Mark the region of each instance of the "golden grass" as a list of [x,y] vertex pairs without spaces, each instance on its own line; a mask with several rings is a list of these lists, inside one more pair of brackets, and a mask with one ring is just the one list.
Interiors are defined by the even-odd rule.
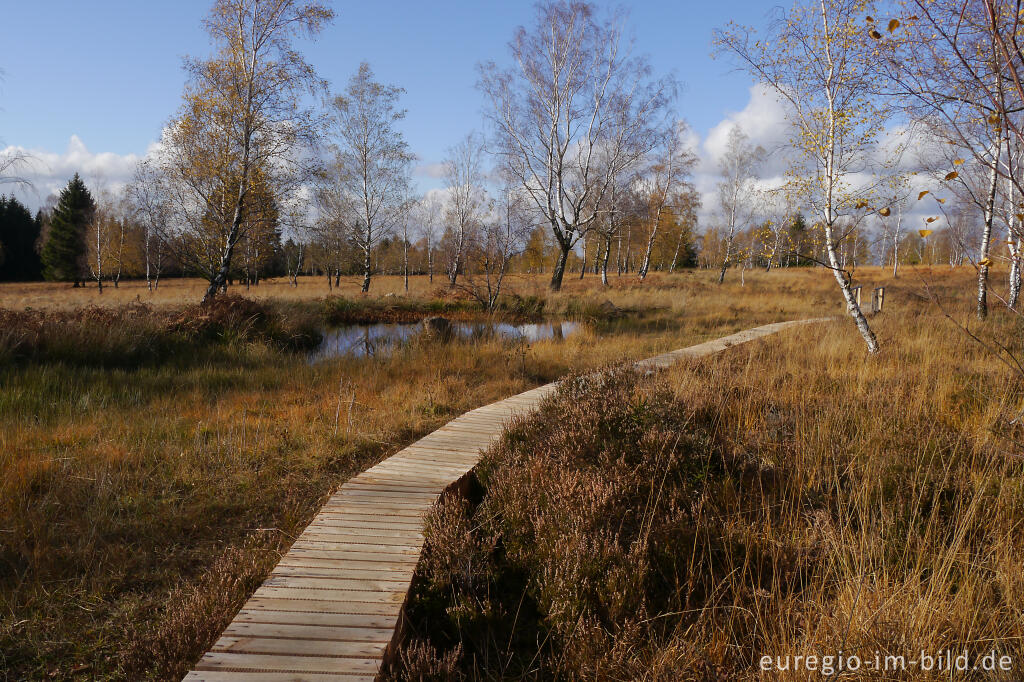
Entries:
[[[492,341],[436,346],[416,343],[376,358],[343,358],[318,364],[258,342],[236,339],[220,351],[118,369],[37,360],[0,368],[0,652],[0,665],[9,678],[175,678],[191,665],[334,488],[356,473],[461,412],[572,372],[654,354],[767,322],[843,312],[831,275],[817,270],[748,272],[742,287],[734,276],[719,288],[706,271],[651,275],[644,283],[623,276],[605,291],[594,277],[567,279],[564,291],[549,296],[544,277],[514,277],[508,287],[521,296],[543,296],[546,311],[589,320],[586,331],[561,343],[541,342],[528,346]],[[789,373],[791,383],[834,355],[845,361],[857,388],[844,390],[851,400],[876,383],[875,367],[890,360],[866,363],[851,324],[829,326],[824,344],[809,330],[799,343],[780,344],[786,353],[749,365],[750,381],[761,372],[766,394]],[[56,308],[146,300],[144,285],[132,283],[98,294],[61,285],[0,285],[0,306]],[[920,285],[907,271],[890,289],[881,331],[883,344],[904,344],[908,331],[899,322],[909,314],[933,315],[917,296]],[[325,282],[305,279],[296,290],[282,281],[263,283],[248,294],[287,302],[326,296]],[[933,357],[915,340],[914,352],[928,357],[927,371],[950,374],[942,358],[957,357],[959,337],[937,321],[929,332],[940,345]],[[175,307],[198,300],[203,286],[195,281],[165,280],[151,303]],[[995,417],[977,414],[986,401],[941,406],[932,416],[982,424]],[[376,277],[370,298],[392,300],[402,284],[400,278]],[[968,286],[972,273],[934,271],[951,291]],[[985,382],[1005,372],[980,354],[972,361]],[[438,289],[415,277],[412,299],[429,300]],[[912,383],[915,401],[937,394],[931,387]],[[607,300],[627,314],[609,318],[601,307]],[[352,297],[356,280],[346,278],[341,291]],[[957,373],[960,390],[971,397],[970,383]]]

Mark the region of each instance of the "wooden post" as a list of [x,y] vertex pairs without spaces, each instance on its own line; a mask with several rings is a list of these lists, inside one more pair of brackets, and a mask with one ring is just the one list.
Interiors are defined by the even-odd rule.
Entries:
[[862,286],[858,285],[851,288],[851,290],[854,295],[856,299],[856,302],[859,308],[861,306],[862,300],[861,296]]
[[872,303],[872,312],[873,314],[882,312],[884,301],[884,297],[885,287],[878,287],[873,290]]

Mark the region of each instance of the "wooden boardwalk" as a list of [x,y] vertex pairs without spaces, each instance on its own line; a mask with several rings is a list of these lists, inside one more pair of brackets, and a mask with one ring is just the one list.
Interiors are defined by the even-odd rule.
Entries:
[[[475,466],[483,452],[501,437],[505,424],[514,416],[533,412],[543,398],[556,390],[557,381],[468,412],[347,482],[333,495],[209,650],[185,678],[186,682],[330,682],[372,682],[400,637],[402,611],[423,543],[423,519],[435,502]],[[818,319],[771,324],[637,362],[639,367],[657,370],[683,359],[705,356],[792,326],[824,320]]]

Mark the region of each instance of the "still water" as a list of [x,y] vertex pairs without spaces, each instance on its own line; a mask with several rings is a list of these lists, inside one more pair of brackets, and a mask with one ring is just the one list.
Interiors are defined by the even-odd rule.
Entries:
[[[365,325],[349,325],[324,330],[322,343],[310,355],[310,361],[315,362],[333,357],[346,356],[360,357],[373,355],[406,341],[423,329],[420,323],[380,323]],[[484,339],[496,337],[527,342],[550,339],[561,340],[579,331],[579,323],[568,321],[549,322],[521,324],[478,322],[452,322],[453,332],[464,339]]]

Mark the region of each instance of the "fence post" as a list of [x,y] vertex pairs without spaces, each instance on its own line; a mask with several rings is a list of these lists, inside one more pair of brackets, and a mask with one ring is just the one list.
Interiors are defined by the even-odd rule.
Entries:
[[882,312],[884,301],[885,287],[878,287],[873,290],[872,301],[872,312],[873,314]]
[[851,292],[854,294],[857,305],[859,307],[861,306],[862,300],[861,296],[862,286],[858,285],[851,288]]

